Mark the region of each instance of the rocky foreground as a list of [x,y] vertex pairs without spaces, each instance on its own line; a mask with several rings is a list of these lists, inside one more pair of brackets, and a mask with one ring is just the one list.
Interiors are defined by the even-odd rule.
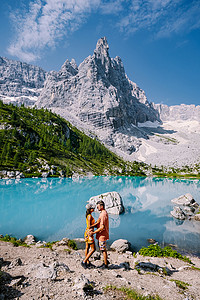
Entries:
[[145,296],[147,300],[149,295],[157,295],[162,299],[178,299],[200,299],[200,259],[196,257],[190,257],[193,264],[187,263],[179,259],[171,258],[143,257],[138,254],[134,256],[131,252],[127,251],[123,253],[108,251],[110,264],[108,269],[104,269],[98,268],[102,263],[99,253],[95,252],[91,261],[95,268],[85,270],[81,266],[81,262],[84,256],[84,249],[74,250],[69,248],[64,240],[53,245],[52,249],[45,247],[41,248],[38,243],[29,247],[15,247],[12,243],[0,241],[0,264],[1,268],[0,283],[0,299],[97,299],[125,299],[125,295],[121,291],[115,290],[105,290],[104,288],[109,285],[119,287],[125,287],[136,290],[140,294]]

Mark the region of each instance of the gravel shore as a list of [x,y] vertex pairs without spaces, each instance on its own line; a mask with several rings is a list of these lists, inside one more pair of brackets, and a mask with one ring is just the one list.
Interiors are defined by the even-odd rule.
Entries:
[[[84,250],[80,249],[75,251],[64,245],[60,246],[57,244],[53,245],[52,250],[48,248],[38,248],[36,244],[29,247],[14,247],[12,243],[0,241],[0,264],[1,268],[0,291],[0,299],[56,299],[60,300],[65,299],[125,299],[123,294],[119,291],[113,290],[105,291],[105,287],[109,285],[115,286],[119,288],[124,287],[135,290],[140,294],[147,297],[150,295],[158,295],[162,299],[171,300],[188,299],[186,300],[200,299],[200,259],[196,257],[190,257],[192,264],[173,258],[144,257],[139,255],[133,256],[131,252],[121,253],[113,252],[109,251],[109,269],[100,269],[99,267],[102,263],[102,256],[99,260],[97,251],[90,262],[95,266],[91,269],[82,269],[81,262],[84,257]],[[140,268],[136,269],[139,264]],[[143,268],[146,264],[147,268]]]

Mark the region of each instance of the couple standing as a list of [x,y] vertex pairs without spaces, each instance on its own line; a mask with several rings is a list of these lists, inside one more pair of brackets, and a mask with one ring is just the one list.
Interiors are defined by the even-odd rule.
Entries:
[[[100,251],[102,251],[104,259],[104,264],[100,267],[104,268],[108,268],[107,252],[106,247],[106,242],[109,238],[109,220],[107,211],[105,209],[105,203],[101,200],[97,202],[97,208],[100,213],[100,214],[98,219],[96,223],[91,213],[94,211],[94,206],[90,204],[87,204],[86,207],[87,211],[86,212],[86,222],[87,226],[84,237],[85,237],[86,246],[85,253],[85,258],[82,262],[81,265],[85,268],[89,267],[90,265],[89,260],[90,256],[94,253],[96,249],[95,244],[94,238],[94,234],[96,234],[96,238],[99,242],[99,247]],[[94,227],[98,227],[97,228],[94,232]]]

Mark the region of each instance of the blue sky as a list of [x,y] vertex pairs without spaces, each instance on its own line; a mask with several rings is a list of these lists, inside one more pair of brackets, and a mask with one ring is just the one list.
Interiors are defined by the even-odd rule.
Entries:
[[82,62],[84,58],[93,53],[99,38],[106,36],[110,47],[109,51],[111,57],[120,56],[124,64],[125,70],[129,78],[145,91],[149,101],[170,105],[174,105],[182,103],[200,105],[200,0],[115,0],[0,0],[0,56],[23,61],[40,66],[46,70],[59,70],[65,60],[74,58],[78,64]]

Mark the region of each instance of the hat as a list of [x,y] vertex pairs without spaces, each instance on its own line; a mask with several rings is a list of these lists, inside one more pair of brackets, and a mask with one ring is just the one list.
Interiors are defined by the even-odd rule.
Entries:
[[100,200],[95,204],[99,205],[97,204],[105,206],[105,204],[103,200]]
[[86,205],[86,209],[94,209],[94,205],[93,205],[89,203]]

